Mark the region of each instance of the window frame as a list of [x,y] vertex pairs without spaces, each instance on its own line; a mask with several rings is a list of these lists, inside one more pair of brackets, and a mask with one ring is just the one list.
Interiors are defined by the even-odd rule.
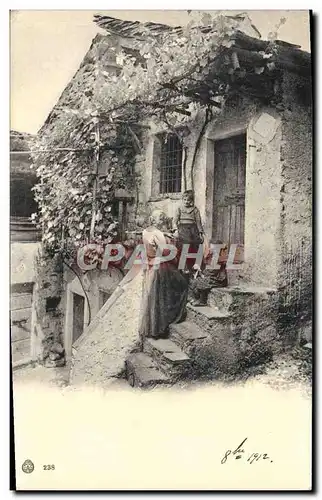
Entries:
[[[162,165],[165,155],[174,155],[178,154],[179,148],[166,151],[161,151],[164,146],[169,144],[169,139],[171,140],[180,141],[175,133],[167,131],[163,131],[154,135],[153,146],[152,172],[151,199],[176,198],[181,196],[183,185],[183,155],[184,149],[182,144],[180,144],[180,171],[179,168],[179,163],[170,160],[169,165]],[[162,168],[171,170],[171,167],[176,169],[176,175],[172,175],[169,171],[170,177],[163,179],[163,175]],[[176,188],[168,190],[171,182],[180,184]],[[166,136],[168,138],[168,142],[163,142]],[[177,141],[176,146],[179,145]]]

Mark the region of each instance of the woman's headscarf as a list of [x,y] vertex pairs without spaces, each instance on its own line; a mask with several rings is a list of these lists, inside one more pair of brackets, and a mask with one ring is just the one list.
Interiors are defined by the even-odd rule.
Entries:
[[150,217],[150,224],[154,226],[158,227],[164,223],[166,221],[167,217],[165,213],[162,210],[158,209],[154,209],[151,214]]
[[155,209],[151,214],[150,218],[150,222],[151,226],[143,231],[143,242],[147,248],[148,257],[155,257],[157,247],[163,247],[166,243],[166,239],[163,232],[160,228],[166,219],[166,215],[163,211],[159,209]]

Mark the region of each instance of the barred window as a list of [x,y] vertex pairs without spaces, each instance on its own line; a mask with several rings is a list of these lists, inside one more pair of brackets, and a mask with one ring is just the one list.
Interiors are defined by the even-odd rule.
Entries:
[[160,194],[181,192],[182,166],[182,146],[176,134],[168,134],[161,137],[162,146],[161,147],[160,170]]

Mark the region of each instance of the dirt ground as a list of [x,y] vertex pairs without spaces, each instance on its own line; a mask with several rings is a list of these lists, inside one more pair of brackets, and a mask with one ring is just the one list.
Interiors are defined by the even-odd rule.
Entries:
[[[275,389],[295,389],[299,391],[304,395],[310,397],[312,392],[311,381],[311,364],[301,356],[298,360],[294,353],[281,354],[267,365],[261,366],[248,371],[242,379],[237,380],[223,380],[183,382],[174,386],[175,390],[179,387],[183,389],[193,388],[197,385],[204,386],[219,385],[232,385],[236,384],[245,386],[257,383],[265,384]],[[69,371],[68,367],[60,368],[47,368],[40,365],[32,366],[30,365],[25,367],[15,370],[13,374],[13,384],[35,383],[39,383],[54,387],[69,387],[71,389],[74,387],[68,385]],[[106,387],[120,388],[129,386],[125,380],[111,377],[106,383]]]

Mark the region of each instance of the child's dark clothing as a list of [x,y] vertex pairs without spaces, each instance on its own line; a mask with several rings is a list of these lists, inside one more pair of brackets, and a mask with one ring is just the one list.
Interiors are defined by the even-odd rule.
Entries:
[[[203,232],[201,221],[200,212],[196,206],[186,207],[183,206],[178,209],[174,218],[174,222],[178,232],[177,246],[179,255],[184,244],[189,244],[189,253],[198,253],[199,247],[202,243],[201,233]],[[186,261],[186,270],[191,270],[196,261],[188,258]]]
[[203,232],[201,220],[200,213],[197,207],[193,206],[191,207],[180,207],[177,211],[174,220],[174,222],[178,230],[179,238],[178,236],[179,243],[193,244],[199,245],[202,241],[200,235]]

